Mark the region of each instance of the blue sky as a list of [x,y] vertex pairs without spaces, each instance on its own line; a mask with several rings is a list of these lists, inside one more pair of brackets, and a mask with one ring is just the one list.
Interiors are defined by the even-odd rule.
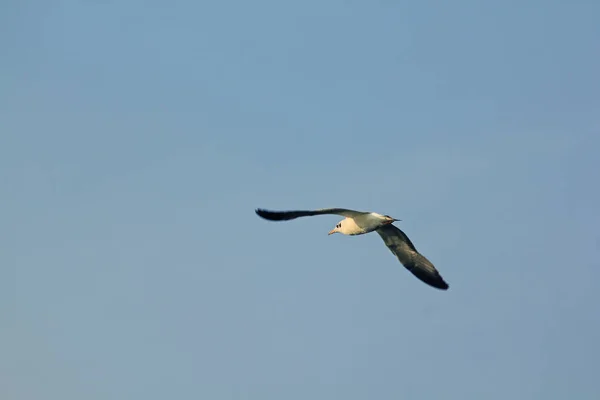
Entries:
[[[0,65],[0,239],[0,313],[0,392],[5,399],[332,399],[598,399],[600,323],[597,294],[599,247],[600,46],[599,3],[590,1],[421,2],[307,1],[235,1],[5,2],[0,13],[3,61]],[[254,208],[306,209],[332,206],[378,211],[403,220],[398,224],[447,279],[451,290],[442,293],[423,284],[401,266],[376,234],[354,237],[326,234],[341,219],[331,215],[274,224],[256,217]]]

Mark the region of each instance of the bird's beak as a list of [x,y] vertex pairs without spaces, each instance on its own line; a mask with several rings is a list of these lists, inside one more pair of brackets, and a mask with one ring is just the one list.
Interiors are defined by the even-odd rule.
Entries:
[[334,234],[332,233],[335,233],[335,229],[334,229],[330,231],[329,230],[328,235]]

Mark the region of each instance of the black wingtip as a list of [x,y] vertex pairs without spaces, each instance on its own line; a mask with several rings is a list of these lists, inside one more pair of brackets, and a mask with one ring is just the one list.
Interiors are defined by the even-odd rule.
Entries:
[[255,208],[255,213],[262,218],[267,220],[274,221],[281,220],[281,218],[279,214],[275,212],[264,209],[258,208],[256,210]]
[[432,278],[427,279],[423,279],[423,281],[432,287],[436,288],[437,289],[445,291],[449,289],[449,285],[445,282],[443,278],[439,277],[437,278],[439,279],[430,279]]
[[439,290],[445,291],[449,289],[449,285],[439,274],[436,270],[432,271],[426,271],[422,269],[416,268],[409,268],[410,272],[419,279],[423,282],[430,286]]
[[259,216],[260,216],[264,218],[264,211],[266,211],[260,208],[256,208],[255,211],[255,213]]

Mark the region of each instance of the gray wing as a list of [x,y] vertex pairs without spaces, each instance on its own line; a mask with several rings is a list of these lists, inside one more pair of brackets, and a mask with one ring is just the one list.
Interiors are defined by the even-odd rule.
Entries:
[[366,214],[363,212],[340,208],[328,208],[313,210],[304,210],[282,211],[276,211],[261,209],[260,208],[255,210],[256,214],[265,219],[273,221],[281,221],[290,220],[301,217],[329,214],[339,215],[347,217],[353,217],[362,214]]
[[377,229],[377,233],[381,236],[385,244],[404,266],[408,270],[419,279],[430,286],[443,290],[447,290],[449,286],[444,280],[431,262],[418,252],[413,244],[403,231],[393,225],[389,224]]

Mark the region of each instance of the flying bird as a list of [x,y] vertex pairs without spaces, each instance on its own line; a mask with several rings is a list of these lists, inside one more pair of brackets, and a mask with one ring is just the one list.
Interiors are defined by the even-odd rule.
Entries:
[[328,234],[339,233],[352,236],[365,234],[376,231],[389,249],[398,259],[402,265],[423,282],[437,289],[446,290],[450,287],[444,280],[431,262],[421,254],[417,250],[405,233],[392,224],[400,220],[374,212],[366,212],[340,208],[328,208],[313,210],[273,211],[259,208],[255,210],[256,214],[265,219],[272,221],[285,221],[303,217],[332,214],[346,217],[338,223]]

